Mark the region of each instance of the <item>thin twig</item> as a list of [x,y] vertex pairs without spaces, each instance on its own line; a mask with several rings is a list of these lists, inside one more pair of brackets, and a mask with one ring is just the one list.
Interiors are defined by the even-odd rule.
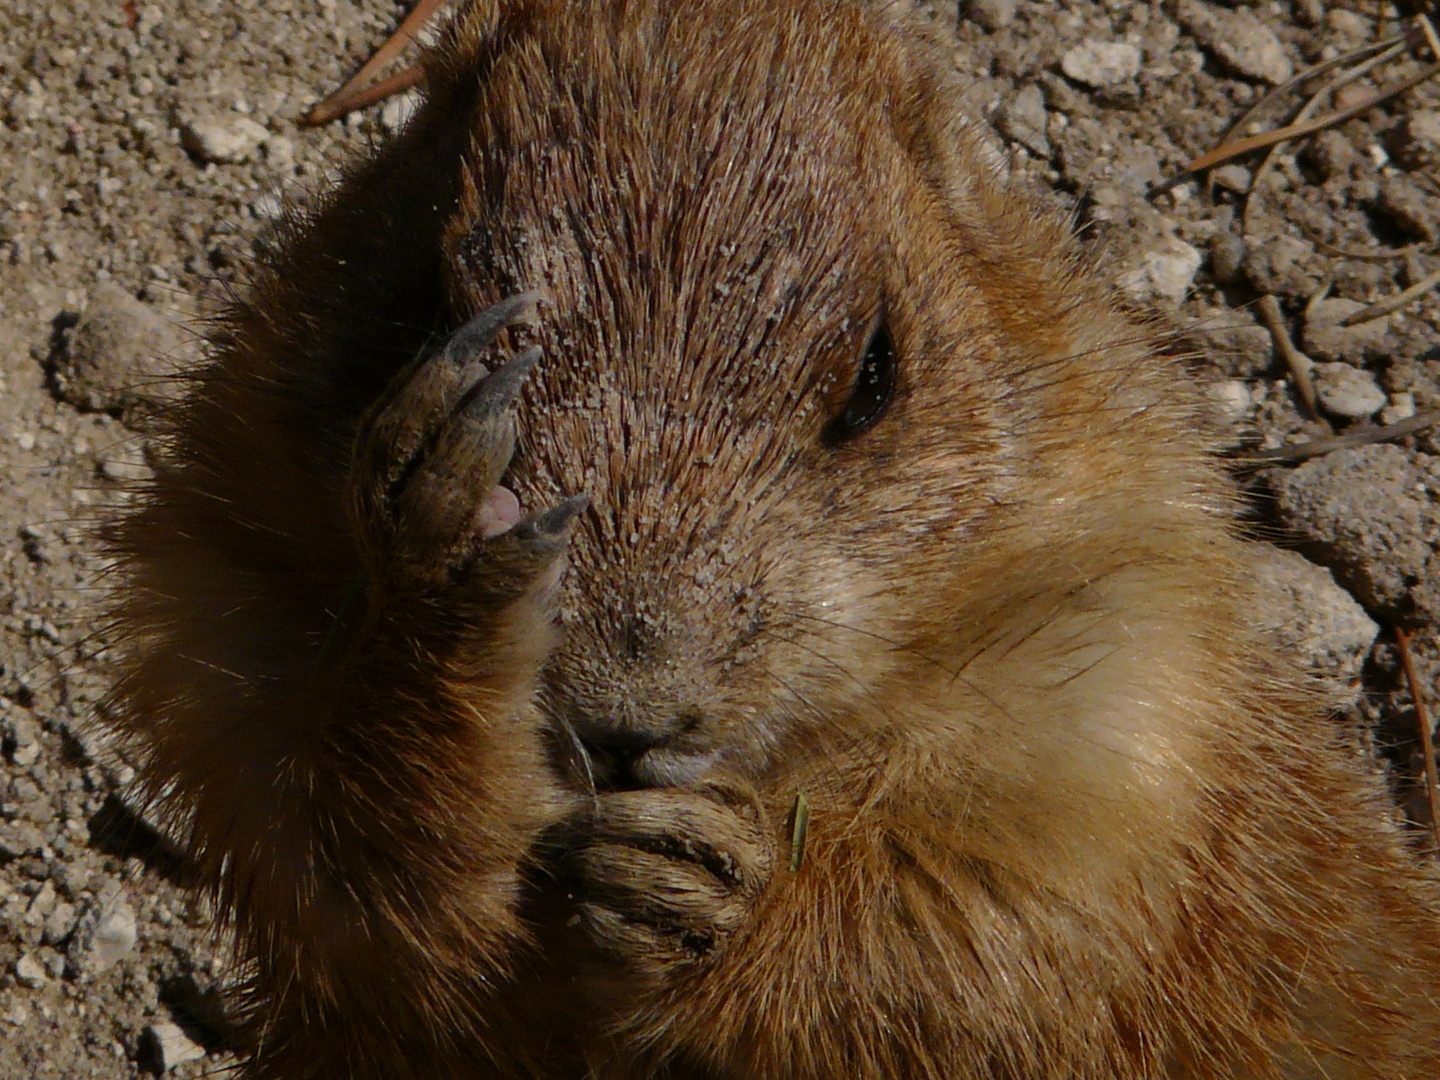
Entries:
[[1319,77],[1345,65],[1358,62],[1374,54],[1406,42],[1405,34],[1398,34],[1377,42],[1370,43],[1345,54],[1331,58],[1295,75],[1285,82],[1273,88],[1251,107],[1225,131],[1225,138],[1236,132],[1244,132],[1255,118],[1292,91]]
[[1375,303],[1341,320],[1339,326],[1346,327],[1357,325],[1387,316],[1404,307],[1422,295],[1440,284],[1440,270],[1437,270],[1395,296]]
[[1425,38],[1435,60],[1440,61],[1440,40],[1430,20],[1425,14],[1421,13],[1416,16],[1416,23]]
[[[409,81],[399,85],[393,77],[372,87],[377,72],[398,55],[414,40],[424,26],[447,0],[419,0],[396,30],[345,84],[311,109],[300,121],[304,126],[318,126],[409,87],[420,81],[419,77],[411,76]],[[390,88],[379,97],[372,96],[382,86]]]
[[410,88],[423,81],[425,72],[422,65],[414,65],[386,78],[369,84],[349,95],[335,94],[313,108],[300,122],[305,126],[319,126]]
[[1404,672],[1414,707],[1423,753],[1432,832],[1435,838],[1437,851],[1440,851],[1440,779],[1437,774],[1431,722],[1424,700],[1421,683],[1409,646],[1409,633],[1396,626],[1394,631]]
[[1230,460],[1246,464],[1262,464],[1304,461],[1339,450],[1383,442],[1413,434],[1440,423],[1440,407],[1421,411],[1412,416],[1389,425],[1354,427],[1342,434],[1317,438],[1301,443],[1266,450],[1250,451],[1235,455]]
[[[1309,120],[1322,101],[1340,89],[1358,80],[1378,65],[1385,62],[1404,51],[1406,42],[1401,41],[1359,63],[1338,73],[1305,102],[1291,120],[1292,125]],[[1257,193],[1285,143],[1277,142],[1271,147],[1254,174],[1246,193],[1242,222],[1244,232],[1251,233],[1254,209],[1259,203]]]
[[1258,301],[1257,309],[1262,321],[1270,332],[1276,350],[1281,356],[1290,372],[1301,400],[1312,419],[1320,419],[1311,373],[1313,362],[1293,345],[1278,304],[1273,295],[1267,294]]
[[1248,152],[1305,136],[1317,131],[1342,123],[1422,84],[1440,73],[1440,63],[1434,63],[1413,76],[1381,90],[1364,101],[1352,106],[1324,116],[1225,144],[1187,163],[1176,176],[1164,182],[1157,190],[1167,190],[1185,176],[1211,167]]
[[1376,263],[1389,262],[1406,257],[1420,250],[1423,245],[1417,242],[1399,249],[1380,251],[1360,251],[1337,246],[1317,237],[1311,230],[1305,229],[1306,236],[1319,250],[1334,257],[1352,260]]

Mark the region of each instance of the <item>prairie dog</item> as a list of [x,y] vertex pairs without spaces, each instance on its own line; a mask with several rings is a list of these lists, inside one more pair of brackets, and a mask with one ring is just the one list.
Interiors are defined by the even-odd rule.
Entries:
[[[1145,326],[1122,314],[1078,258],[1064,226],[1007,175],[954,105],[945,65],[925,42],[863,6],[826,0],[512,0],[471,5],[428,60],[428,102],[400,137],[354,167],[238,303],[169,435],[170,458],[111,539],[126,568],[116,614],[129,648],[111,710],[157,803],[180,831],[252,969],[253,1077],[844,1078],[1432,1077],[1440,1073],[1440,894],[1383,815],[1384,793],[1327,731],[1318,696],[1247,626],[1247,549],[1232,535],[1230,497],[1197,432],[1198,410]],[[788,814],[803,792],[811,827],[795,862]]]

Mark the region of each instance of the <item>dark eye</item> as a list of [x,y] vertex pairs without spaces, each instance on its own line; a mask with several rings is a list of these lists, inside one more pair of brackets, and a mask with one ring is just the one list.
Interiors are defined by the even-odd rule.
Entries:
[[884,414],[892,398],[895,384],[895,354],[893,341],[886,319],[882,317],[877,323],[868,341],[853,389],[841,412],[826,425],[823,435],[827,444],[834,445],[855,437],[872,427]]

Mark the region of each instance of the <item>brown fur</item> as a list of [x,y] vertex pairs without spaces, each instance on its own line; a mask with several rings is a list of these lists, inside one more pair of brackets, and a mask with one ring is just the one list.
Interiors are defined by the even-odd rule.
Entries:
[[[113,713],[253,968],[254,1077],[947,1078],[1433,1077],[1440,1074],[1440,895],[1389,824],[1382,787],[1330,729],[1318,696],[1246,626],[1248,560],[1182,376],[1078,263],[1071,241],[950,110],[954,93],[929,46],[858,6],[821,0],[514,0],[471,8],[430,62],[429,104],[403,136],[357,167],[258,275],[169,433],[170,461],[112,537],[128,573],[117,611],[130,643]],[[492,368],[534,340],[545,352],[520,401],[506,484],[532,512],[585,493],[563,568],[551,546],[521,529],[481,544],[460,526],[507,466],[508,421],[454,444],[457,466],[427,489],[397,462],[448,413],[420,393],[431,342],[503,298],[536,288],[539,318],[487,353]],[[886,415],[866,433],[834,445],[821,432],[846,399],[869,329],[882,311],[897,343],[898,389]],[[813,810],[803,866],[791,872],[786,815],[801,790]]]

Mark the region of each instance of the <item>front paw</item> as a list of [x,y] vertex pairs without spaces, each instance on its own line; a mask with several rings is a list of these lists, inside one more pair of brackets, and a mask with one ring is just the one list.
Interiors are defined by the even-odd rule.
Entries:
[[434,605],[439,601],[500,605],[554,582],[551,570],[564,548],[573,520],[588,505],[585,498],[571,498],[552,509],[523,518],[515,495],[500,483],[515,448],[514,404],[538,362],[539,349],[531,349],[491,370],[481,361],[503,330],[533,313],[534,294],[520,294],[481,312],[437,349],[406,369],[362,422],[351,472],[352,519],[366,566],[369,590]]
[[715,953],[748,922],[755,903],[772,877],[775,844],[763,810],[756,799],[735,789],[712,787],[701,790],[657,789],[601,793],[590,815],[575,827],[567,862],[578,906],[576,917],[590,939],[603,953],[641,973],[658,973],[677,965],[693,964]]

